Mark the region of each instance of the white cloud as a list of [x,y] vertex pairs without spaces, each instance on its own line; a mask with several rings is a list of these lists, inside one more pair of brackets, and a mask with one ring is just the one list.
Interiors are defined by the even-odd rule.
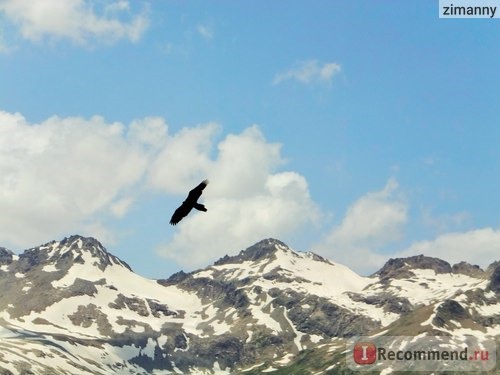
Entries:
[[110,208],[111,213],[116,217],[120,218],[124,216],[133,202],[133,198],[129,197],[125,197],[121,199],[120,199],[111,205]]
[[[368,193],[356,201],[348,210],[341,223],[330,231],[321,242],[314,246],[313,250],[333,260],[346,265],[361,274],[370,274],[378,270],[390,258],[399,258],[422,254],[427,256],[440,258],[452,264],[464,261],[485,267],[498,258],[500,251],[500,230],[489,228],[478,229],[462,232],[451,232],[438,235],[434,240],[417,241],[404,250],[387,252],[386,246],[402,238],[408,219],[407,214],[408,208],[406,203],[400,194],[398,184],[392,177],[381,191]],[[425,224],[431,224],[441,231],[451,226],[457,226],[468,220],[469,216],[465,211],[454,215],[443,215],[436,218],[428,211],[424,211],[424,218]]]
[[303,84],[320,83],[331,83],[333,77],[341,71],[341,66],[336,63],[326,63],[322,65],[316,60],[309,60],[300,63],[288,70],[276,75],[273,81],[275,85],[288,80],[295,80]]
[[151,146],[153,150],[161,148],[165,143],[168,136],[168,128],[163,118],[157,117],[147,117],[132,122],[129,127],[127,135],[130,140],[134,140],[144,144],[144,145]]
[[404,257],[422,254],[428,256],[437,257],[447,261],[452,264],[462,261],[466,261],[472,264],[476,264],[485,267],[495,260],[499,260],[500,248],[500,230],[496,230],[491,228],[482,228],[463,232],[454,232],[442,234],[435,238],[434,240],[420,241],[413,244],[407,249],[396,254],[397,257]]
[[197,30],[200,36],[205,39],[205,40],[210,41],[214,38],[214,33],[213,28],[207,25],[198,25]]
[[281,145],[267,143],[257,126],[253,126],[248,128],[238,135],[228,135],[218,146],[218,157],[210,167],[210,175],[213,176],[215,187],[213,191],[216,196],[239,198],[261,194],[265,189],[265,185],[269,176],[277,167],[283,163],[280,153]]
[[149,23],[145,9],[139,14],[132,14],[128,1],[105,1],[104,9],[99,12],[96,10],[102,2],[83,0],[0,0],[0,9],[20,30],[22,37],[33,42],[38,42],[46,38],[53,39],[68,39],[79,44],[86,44],[92,41],[105,42],[114,42],[121,39],[127,39],[133,42],[138,41],[146,29]]
[[231,249],[239,249],[265,237],[281,237],[314,223],[320,212],[310,198],[306,179],[295,172],[280,172],[276,170],[283,163],[279,144],[268,142],[256,126],[251,126],[239,134],[230,134],[217,141],[222,128],[214,122],[184,129],[174,134],[169,134],[167,125],[162,118],[145,118],[133,122],[128,126],[118,123],[111,123],[98,116],[89,119],[52,117],[38,124],[30,124],[23,116],[0,111],[0,233],[0,244],[19,247],[31,246],[71,233],[78,233],[96,236],[106,241],[115,241],[117,235],[105,225],[110,219],[123,219],[141,192],[151,189],[177,195],[172,200],[180,203],[187,192],[201,180],[208,177],[212,180],[202,197],[208,208],[208,213],[195,213],[185,218],[174,230],[177,234],[162,248],[161,253],[187,267],[203,265],[225,254]]
[[354,269],[361,273],[370,272],[381,265],[386,257],[376,253],[381,247],[402,238],[404,227],[407,221],[407,206],[398,193],[398,183],[392,177],[381,191],[367,193],[355,202],[348,210],[341,223],[332,229],[328,235],[316,246],[314,250]]
[[[197,148],[205,154],[195,157],[200,161],[197,165],[199,175],[209,177],[211,181],[203,195],[209,212],[190,215],[176,228],[177,232],[171,242],[158,249],[160,253],[189,268],[203,266],[230,251],[236,251],[266,237],[282,238],[294,231],[303,230],[315,222],[319,215],[319,210],[309,196],[307,183],[304,177],[294,172],[276,172],[276,168],[282,163],[279,144],[267,143],[257,126],[252,126],[241,133],[229,135],[217,145],[218,153],[215,158],[209,158],[209,148]],[[199,182],[200,176],[197,180],[185,175],[178,180],[191,181],[184,189],[184,194]],[[172,179],[165,175],[160,178],[166,188],[170,188]]]
[[184,128],[175,135],[167,137],[165,141],[165,147],[163,147],[157,157],[152,161],[148,177],[149,184],[155,188],[170,193],[185,193],[190,186],[207,177],[206,172],[211,162],[210,156],[213,145],[213,139],[219,133],[221,129],[219,125],[214,123],[209,123],[189,128]]
[[124,214],[133,199],[126,193],[140,180],[149,161],[140,144],[126,139],[126,129],[121,123],[106,123],[103,118],[97,116],[90,119],[52,117],[39,124],[29,124],[22,115],[0,112],[0,212],[0,240],[19,246],[30,245],[37,242],[53,239],[66,231],[81,228],[101,212],[109,212],[118,216]]
[[120,0],[118,1],[114,1],[106,5],[104,9],[105,10],[105,14],[112,14],[118,12],[128,10],[126,11],[130,10],[130,7],[128,1],[124,0]]

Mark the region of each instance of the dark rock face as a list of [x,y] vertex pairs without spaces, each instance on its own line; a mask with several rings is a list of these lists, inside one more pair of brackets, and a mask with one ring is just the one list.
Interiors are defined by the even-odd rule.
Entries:
[[317,254],[313,253],[309,253],[311,256],[313,260],[319,261],[330,264],[334,264],[331,262],[327,259]]
[[162,279],[156,281],[160,284],[164,286],[173,285],[180,283],[189,277],[189,274],[188,274],[181,270],[182,271],[177,272],[172,275],[167,279]]
[[473,277],[483,277],[487,274],[477,265],[472,265],[466,262],[463,261],[461,262],[453,265],[452,269],[453,273],[458,274],[462,274]]
[[119,294],[115,301],[108,304],[109,307],[114,309],[118,309],[118,310],[127,308],[128,309],[137,312],[141,316],[145,316],[143,317],[150,316],[144,300],[142,298],[132,297],[134,298],[124,296],[123,294]]
[[78,278],[76,278],[74,283],[68,288],[67,296],[66,297],[83,295],[94,296],[97,292],[96,284],[90,281]]
[[500,266],[500,261],[496,261],[492,263],[487,267],[486,271],[487,275],[491,275],[494,271],[496,268]]
[[442,273],[451,273],[452,269],[449,263],[440,259],[421,255],[404,258],[391,258],[376,274],[382,279],[396,279],[409,278],[416,275],[410,270],[415,269],[433,269],[437,274]]
[[400,314],[405,314],[413,310],[413,306],[412,305],[407,298],[399,297],[393,295],[388,293],[381,293],[375,296],[363,296],[362,294],[354,293],[349,293],[350,298],[355,301],[360,301],[374,306],[383,307],[385,312],[390,312]]
[[273,302],[275,305],[285,307],[287,310],[289,319],[294,323],[299,331],[306,333],[318,335],[326,337],[349,337],[357,335],[379,328],[380,324],[367,317],[357,315],[345,309],[334,304],[330,301],[324,298],[316,296],[302,294],[289,289],[284,291],[276,288],[269,291],[270,296],[274,298]]
[[281,267],[277,267],[266,273],[261,276],[266,280],[273,280],[281,282],[288,282],[297,281],[301,282],[302,281],[306,281],[306,280],[300,277],[289,275],[291,276],[286,276],[281,272],[283,271]]
[[451,320],[460,321],[466,319],[471,318],[470,314],[463,308],[461,304],[453,300],[446,300],[437,308],[437,312],[435,317],[432,322],[439,327],[443,327],[445,324]]
[[180,288],[189,291],[195,291],[202,300],[215,300],[214,306],[219,307],[229,307],[242,308],[248,306],[249,302],[247,297],[243,290],[239,289],[235,282],[229,282],[221,280],[206,278],[197,278],[189,276],[176,285]]
[[0,248],[0,265],[9,265],[13,260],[13,252],[5,248],[1,247]]
[[18,272],[25,273],[30,271],[34,268],[41,265],[46,263],[47,259],[47,255],[45,252],[41,251],[37,248],[32,248],[34,249],[29,249],[23,252],[19,257],[16,267]]
[[500,264],[498,264],[494,269],[492,273],[490,278],[489,289],[496,293],[500,293]]
[[107,318],[106,314],[100,311],[97,306],[93,304],[90,304],[86,306],[82,305],[78,306],[77,312],[73,314],[68,316],[72,323],[77,326],[88,327],[95,323],[98,327],[98,329],[101,333],[105,335],[109,335],[112,331],[112,327]]
[[237,338],[230,335],[222,335],[208,342],[200,342],[195,346],[193,348],[193,354],[198,357],[211,361],[218,360],[221,369],[225,370],[233,368],[235,362],[241,362],[243,353],[243,343]]
[[167,306],[163,304],[161,304],[156,301],[150,299],[146,299],[147,302],[153,316],[158,318],[162,316],[178,316],[177,312],[176,312],[169,310]]

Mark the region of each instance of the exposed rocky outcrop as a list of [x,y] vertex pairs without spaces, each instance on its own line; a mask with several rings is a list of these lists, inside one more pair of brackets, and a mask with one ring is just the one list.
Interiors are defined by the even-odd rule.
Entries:
[[163,304],[160,303],[151,299],[146,298],[147,303],[151,312],[153,316],[159,318],[163,316],[177,316],[178,314],[177,312],[173,311],[170,310],[167,305]]
[[361,301],[368,304],[378,306],[383,308],[385,312],[400,314],[404,314],[414,310],[412,305],[407,298],[395,296],[391,294],[387,293],[381,293],[376,295],[368,296],[364,296],[363,294],[355,293],[349,293],[352,300],[357,301]]
[[411,270],[418,269],[429,269],[434,270],[436,274],[443,273],[451,273],[452,269],[449,263],[438,258],[435,258],[421,255],[404,258],[391,258],[375,275],[379,276],[383,280],[409,278],[415,276],[415,273]]
[[15,254],[11,251],[3,247],[0,247],[0,266],[3,265],[9,265],[13,260],[13,256]]
[[266,259],[271,258],[276,251],[276,245],[281,246],[286,249],[288,247],[282,242],[278,240],[274,239],[265,239],[251,246],[246,249],[241,251],[237,256],[229,256],[227,255],[215,262],[214,265],[233,264],[237,264],[241,263],[245,261],[252,261],[254,262],[262,259]]
[[478,265],[472,265],[464,261],[462,261],[452,266],[452,272],[456,274],[463,274],[468,276],[482,278],[482,277],[486,277],[486,275],[485,271],[481,269]]
[[496,267],[492,268],[492,272],[489,280],[490,280],[488,287],[491,290],[497,294],[500,293],[500,264],[497,264]]
[[465,310],[461,304],[453,300],[447,300],[438,306],[436,311],[436,315],[433,320],[433,324],[439,327],[445,326],[448,322],[453,321],[457,321],[459,322],[471,318],[470,314]]
[[122,294],[119,294],[115,301],[108,304],[109,307],[113,309],[118,309],[120,310],[126,308],[137,313],[141,316],[145,317],[149,315],[149,312],[144,299],[136,297],[127,297]]
[[380,323],[375,321],[368,317],[359,315],[339,306],[324,298],[299,293],[292,290],[283,290],[276,288],[269,290],[270,297],[273,297],[273,305],[285,307],[290,319],[300,332],[317,335],[330,338],[335,337],[350,337],[358,335],[371,331],[380,327]]
[[77,307],[77,311],[73,314],[68,315],[68,317],[75,326],[81,326],[87,328],[94,324],[96,324],[99,332],[103,335],[107,335],[109,336],[112,332],[112,327],[107,318],[107,315],[100,310],[95,304],[91,304],[87,305],[80,305]]

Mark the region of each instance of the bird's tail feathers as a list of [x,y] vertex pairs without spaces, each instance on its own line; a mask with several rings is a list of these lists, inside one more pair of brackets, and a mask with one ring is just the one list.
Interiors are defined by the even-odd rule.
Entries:
[[205,212],[207,211],[206,207],[202,204],[198,203],[195,203],[194,208],[200,211],[204,211]]

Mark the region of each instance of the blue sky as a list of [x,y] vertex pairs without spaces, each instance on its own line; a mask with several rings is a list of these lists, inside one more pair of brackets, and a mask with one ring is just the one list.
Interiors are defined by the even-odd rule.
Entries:
[[[142,275],[154,278],[167,277],[174,272],[204,267],[225,254],[233,254],[265,237],[276,237],[297,250],[312,250],[366,275],[376,270],[389,258],[423,253],[453,262],[464,260],[485,267],[500,254],[500,220],[498,194],[500,159],[499,103],[500,25],[496,19],[438,19],[438,1],[377,2],[365,1],[310,2],[150,1],[47,1],[1,0],[0,9],[0,245],[17,251],[76,233],[95,237]],[[176,227],[167,225],[171,214],[190,189],[206,177],[212,180],[203,197],[208,213],[194,212]]]

